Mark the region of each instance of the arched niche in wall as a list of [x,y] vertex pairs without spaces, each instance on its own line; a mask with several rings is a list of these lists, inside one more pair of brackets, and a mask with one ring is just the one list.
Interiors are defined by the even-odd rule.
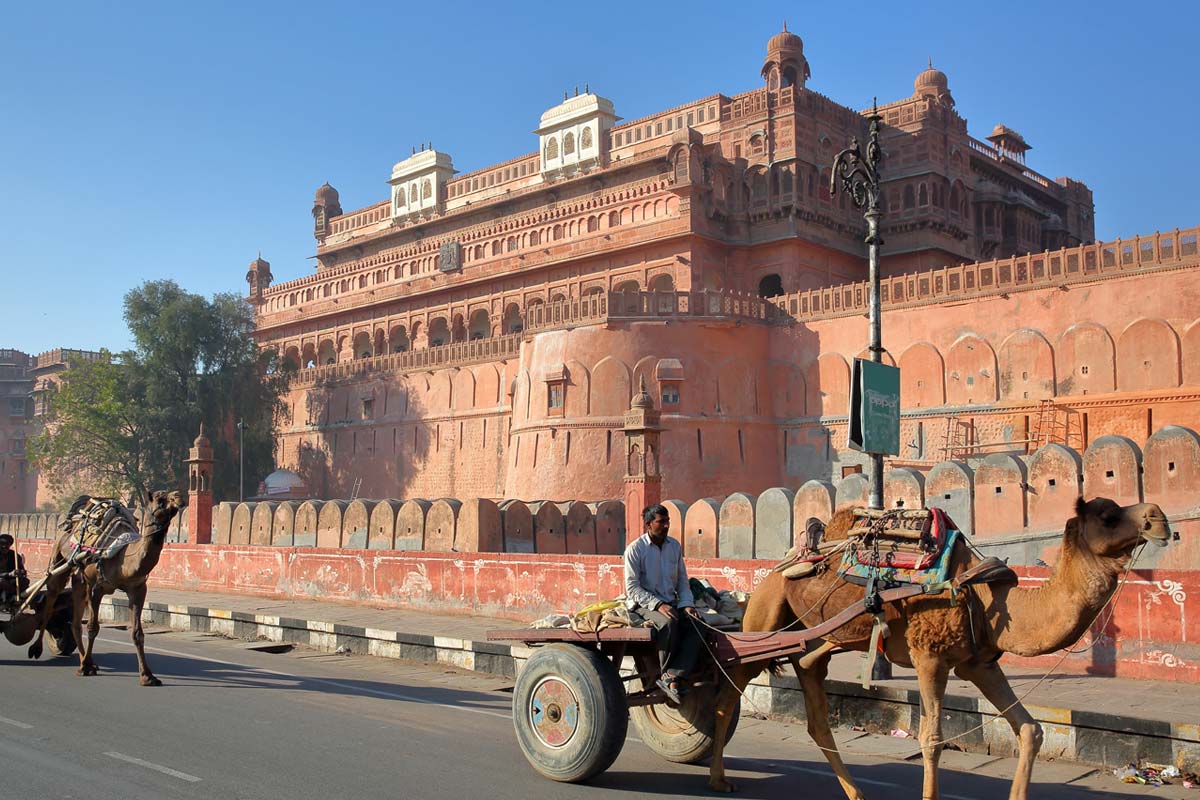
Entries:
[[1060,338],[1056,350],[1056,391],[1058,396],[1078,396],[1111,392],[1116,390],[1115,347],[1110,334],[1103,326],[1090,322],[1080,322],[1068,328]]
[[1125,328],[1119,339],[1117,349],[1117,385],[1119,391],[1142,391],[1177,387],[1180,383],[1180,352],[1179,337],[1169,324],[1160,319],[1149,319],[1144,318],[1135,321]]
[[1011,333],[1001,344],[998,358],[999,376],[999,391],[1001,400],[1031,401],[1054,398],[1055,389],[1055,366],[1053,349],[1040,331],[1024,328]]
[[592,368],[591,381],[592,393],[590,407],[592,416],[623,416],[628,409],[631,398],[630,383],[630,370],[625,363],[611,356],[606,356]]
[[820,356],[817,361],[810,365],[805,374],[807,389],[807,414],[811,416],[822,416],[847,414],[850,377],[850,368],[844,357],[837,353],[827,353]]
[[1196,320],[1187,327],[1182,338],[1182,385],[1187,386],[1200,386],[1200,320]]
[[926,342],[917,342],[902,353],[899,360],[901,383],[901,407],[906,409],[939,406],[945,404],[945,366],[941,354],[933,345]]
[[997,365],[995,353],[988,342],[973,334],[965,334],[958,339],[946,354],[946,402],[951,405],[967,405],[996,402],[997,398]]

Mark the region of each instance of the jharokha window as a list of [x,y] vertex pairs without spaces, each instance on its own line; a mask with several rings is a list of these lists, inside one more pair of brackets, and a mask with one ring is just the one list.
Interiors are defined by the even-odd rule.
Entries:
[[680,401],[680,381],[661,381],[661,406],[663,411],[678,410]]
[[548,390],[548,415],[553,416],[563,416],[565,403],[565,381],[552,381],[547,384]]

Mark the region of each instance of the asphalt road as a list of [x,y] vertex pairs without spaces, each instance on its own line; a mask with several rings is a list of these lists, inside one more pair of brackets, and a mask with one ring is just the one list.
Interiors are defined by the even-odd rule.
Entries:
[[[437,666],[295,649],[275,654],[251,649],[254,645],[212,636],[154,631],[146,639],[153,669],[167,684],[159,689],[138,687],[134,655],[125,630],[104,627],[97,650],[102,675],[87,679],[75,677],[76,658],[28,662],[23,650],[0,641],[0,798],[7,800],[185,798],[249,800],[366,798],[576,798],[691,797],[707,794],[705,768],[668,764],[631,738],[614,767],[588,785],[561,785],[535,775],[514,742],[505,680]],[[745,718],[729,749],[728,768],[743,798],[840,798],[842,794],[829,769],[801,726]],[[852,771],[869,797],[920,797],[921,763],[901,760],[914,743],[844,731],[839,734]],[[1034,797],[1071,800],[1102,797],[1200,797],[1179,787],[1152,789],[1122,785],[1105,772],[1070,764],[1038,764]],[[1006,798],[1014,761],[950,752],[943,759],[943,797],[949,800]]]

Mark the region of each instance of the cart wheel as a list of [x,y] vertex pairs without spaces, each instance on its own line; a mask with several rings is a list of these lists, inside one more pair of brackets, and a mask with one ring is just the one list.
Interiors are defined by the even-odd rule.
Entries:
[[545,777],[562,782],[583,782],[607,769],[619,755],[627,734],[628,718],[624,689],[614,666],[597,652],[570,644],[556,643],[538,649],[522,669],[515,686],[513,705],[514,725],[520,747],[531,765]]
[[[630,708],[630,714],[637,734],[652,751],[668,761],[689,764],[701,762],[710,757],[713,745],[716,719],[715,713],[718,688],[717,684],[707,683],[693,689],[684,696],[682,704],[676,709],[664,703]],[[737,728],[740,712],[740,699],[727,730],[726,743],[731,740]]]
[[50,652],[55,656],[61,657],[70,656],[76,649],[76,644],[72,630],[52,626],[46,629],[45,641]]

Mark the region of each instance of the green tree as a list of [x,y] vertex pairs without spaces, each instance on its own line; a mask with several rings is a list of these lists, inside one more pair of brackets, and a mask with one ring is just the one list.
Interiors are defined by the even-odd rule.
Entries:
[[63,386],[51,402],[51,416],[43,432],[31,444],[35,464],[61,486],[82,470],[100,479],[115,481],[144,500],[153,489],[182,486],[186,477],[183,461],[202,421],[215,450],[214,492],[218,499],[238,498],[238,420],[243,422],[246,493],[251,494],[260,479],[274,469],[274,434],[287,411],[281,398],[288,382],[273,352],[259,350],[253,339],[253,310],[245,300],[233,294],[216,294],[212,300],[187,292],[172,281],[150,281],[125,296],[125,316],[135,347],[112,360],[73,364],[63,375]]

